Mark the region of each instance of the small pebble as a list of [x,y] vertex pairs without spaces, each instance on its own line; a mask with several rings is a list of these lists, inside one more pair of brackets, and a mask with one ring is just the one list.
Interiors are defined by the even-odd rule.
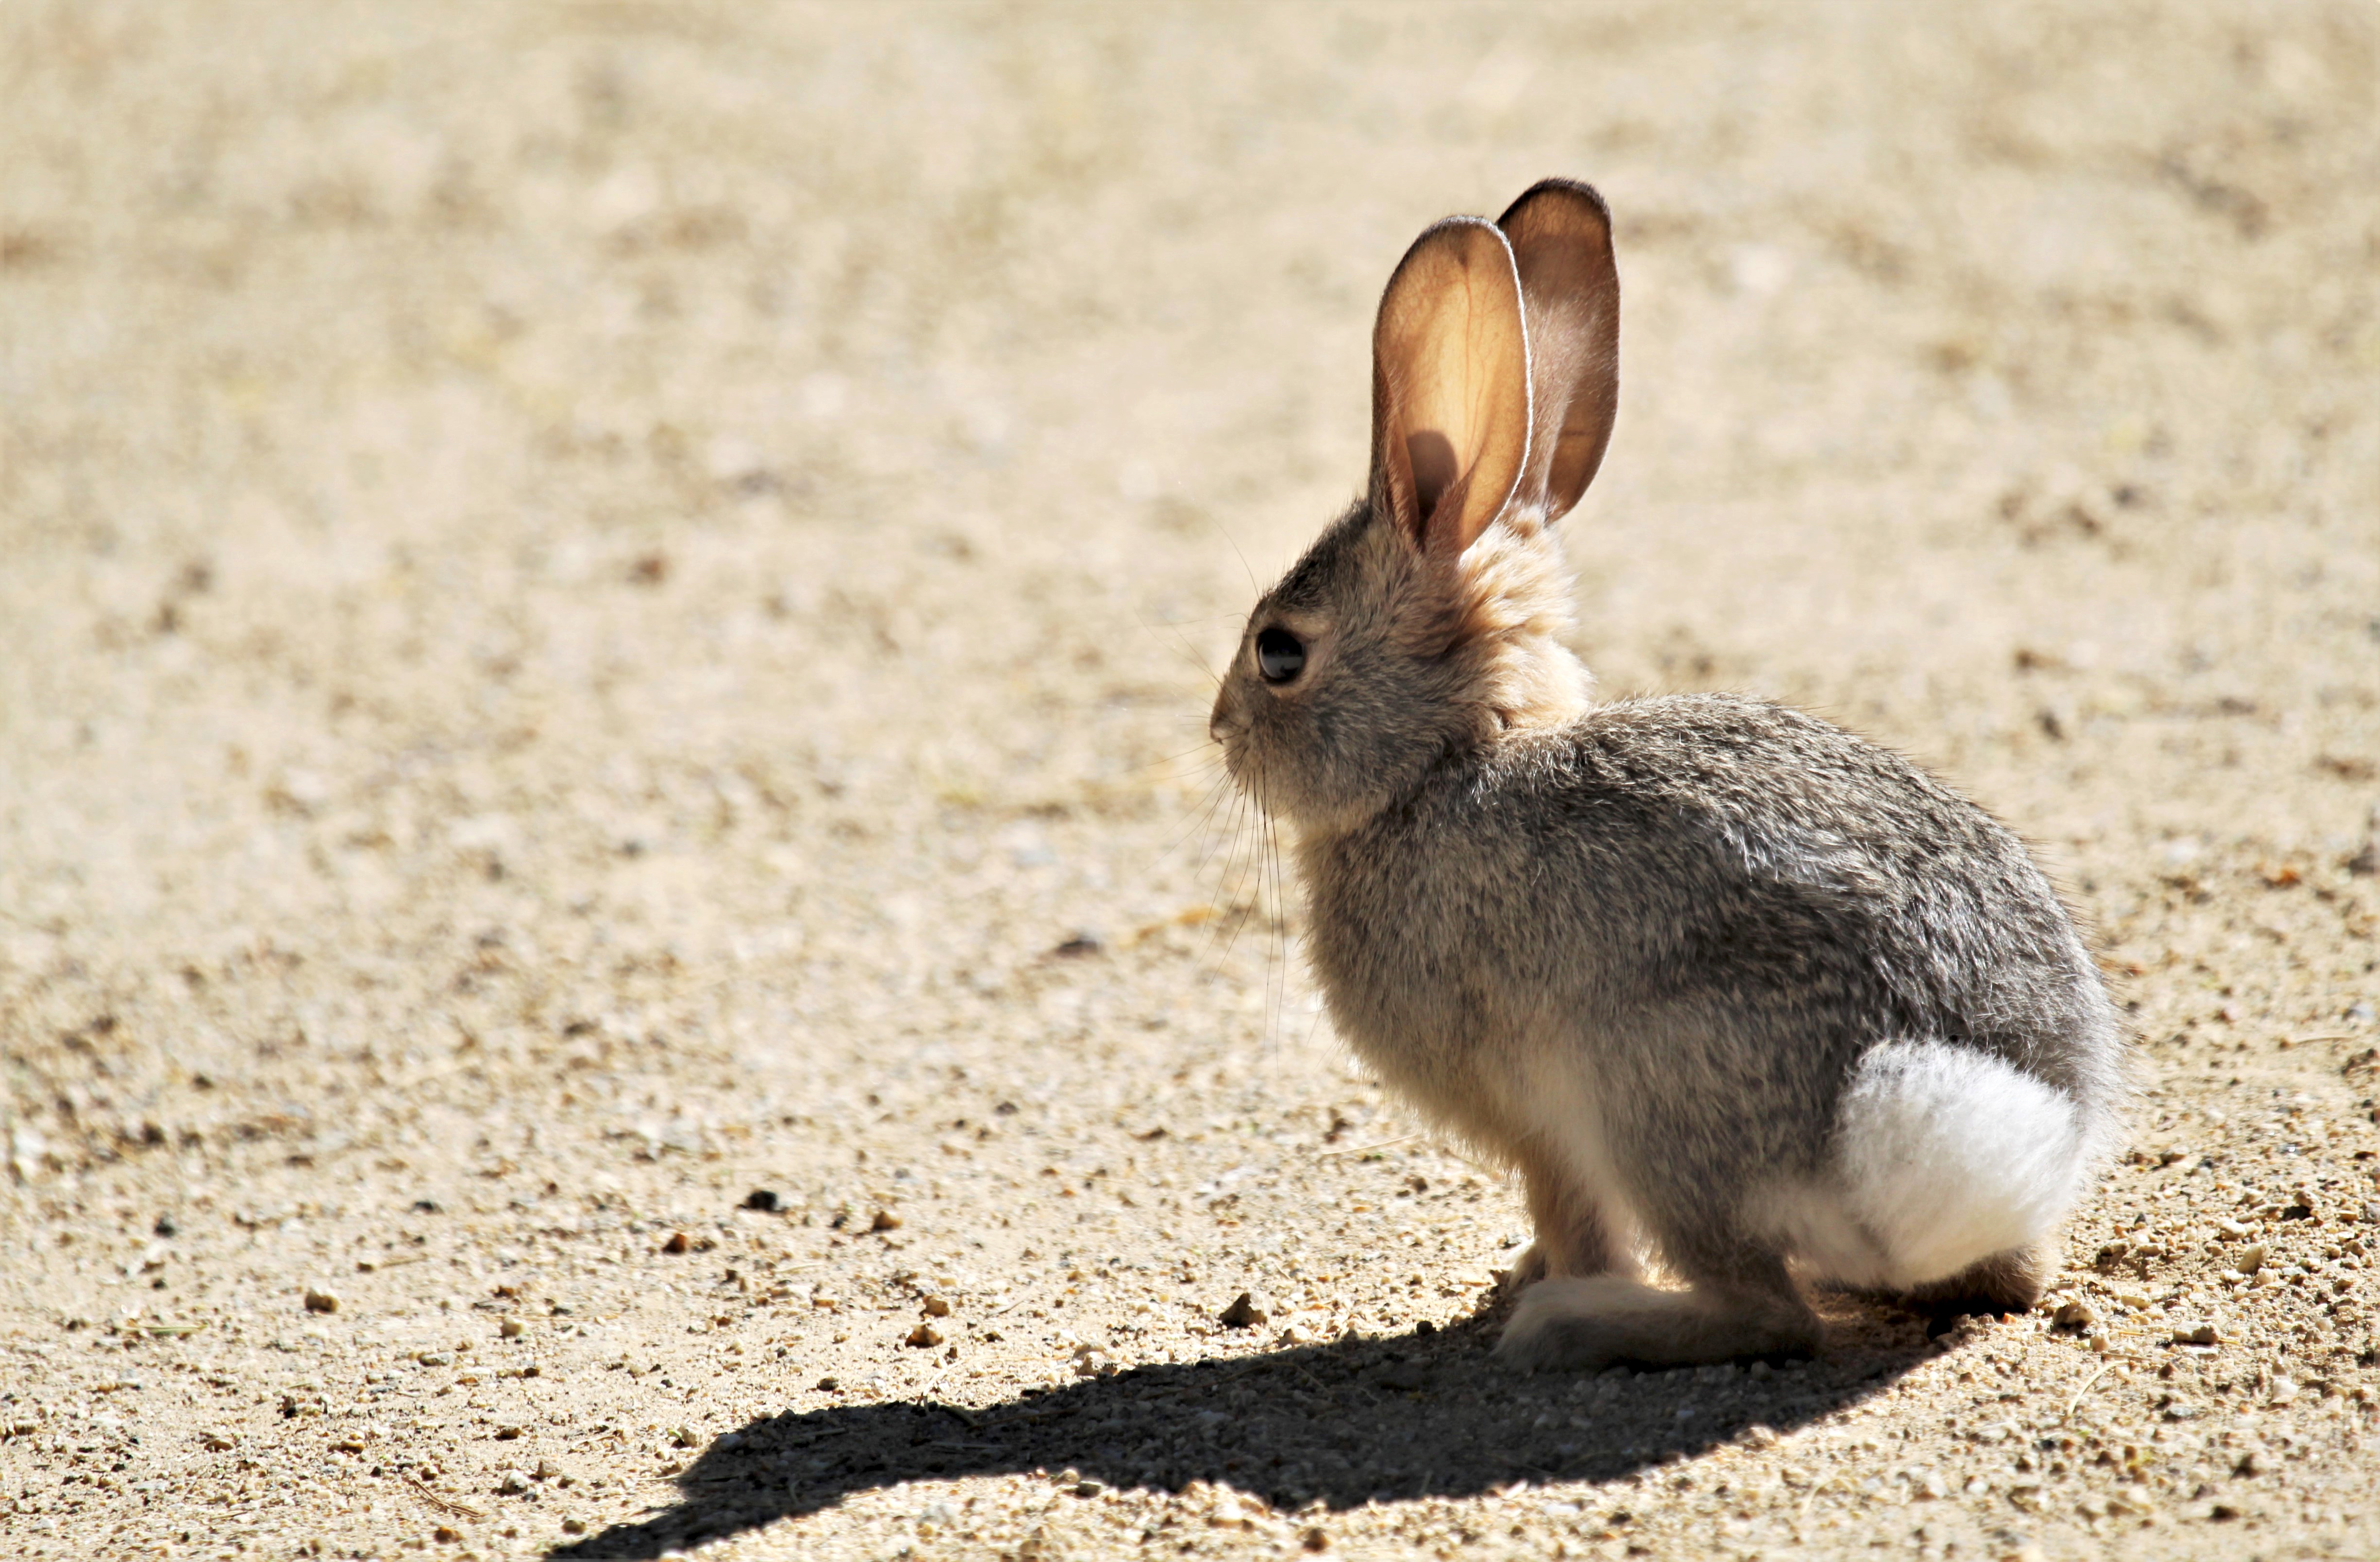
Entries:
[[[2097,1549],[2168,1556],[2308,1550],[2340,1531],[2354,1554],[2360,1459],[2374,1454],[2380,977],[2364,968],[2380,880],[2370,714],[2298,712],[2301,690],[2359,696],[2380,641],[2332,546],[2351,530],[2356,418],[2325,382],[2341,358],[2374,367],[2380,320],[2323,263],[2373,231],[2352,201],[2296,200],[2287,175],[2350,155],[2368,66],[2310,29],[2242,30],[2174,7],[2112,113],[2087,103],[2092,51],[2012,25],[2012,64],[1979,87],[1935,54],[1860,92],[1855,119],[1906,119],[1912,152],[1806,213],[1840,251],[1892,248],[1864,230],[1912,186],[1953,188],[1978,175],[1999,205],[2072,217],[2107,165],[2164,181],[2082,243],[2057,224],[2022,274],[1964,312],[1907,286],[1894,324],[1941,366],[1903,366],[1992,423],[2012,307],[1999,293],[2176,271],[2203,239],[2259,256],[2273,311],[2210,283],[2212,327],[2188,301],[2117,323],[2150,360],[2179,367],[2135,411],[2104,405],[2140,354],[2089,354],[2062,401],[2095,409],[2029,472],[1977,470],[1963,513],[2080,599],[2108,583],[2169,587],[2173,620],[2142,626],[2021,602],[2049,636],[1984,670],[1996,720],[2062,740],[2102,769],[2111,734],[2190,730],[2109,779],[2164,805],[2073,824],[2079,894],[2110,925],[2107,965],[2130,973],[2146,1149],[2078,1211],[2072,1266],[2047,1304],[1936,1362],[1911,1350],[1913,1319],[1860,1307],[1833,1351],[1813,1362],[1534,1375],[1491,1367],[1497,1303],[1476,1284],[1522,1203],[1382,1084],[1328,1060],[1277,1085],[1284,1031],[1329,1039],[1312,984],[1232,983],[1268,931],[1286,964],[1287,923],[1195,870],[1111,893],[1186,801],[1173,766],[1111,776],[1116,756],[1077,738],[1109,702],[1138,729],[1187,715],[1170,675],[1142,680],[1020,548],[1038,408],[1078,394],[1083,343],[947,331],[948,373],[925,376],[928,454],[970,490],[953,515],[888,488],[870,536],[814,546],[844,506],[837,456],[872,471],[917,397],[871,379],[877,310],[987,257],[802,232],[791,270],[752,253],[785,224],[722,198],[735,191],[673,188],[674,116],[643,112],[635,68],[624,84],[603,59],[578,84],[617,177],[580,213],[665,337],[733,325],[700,309],[748,284],[754,315],[818,304],[818,251],[871,272],[853,321],[830,321],[786,435],[736,387],[638,371],[473,418],[448,347],[498,383],[581,359],[620,323],[567,290],[515,286],[532,250],[512,245],[530,224],[468,234],[472,274],[408,284],[433,373],[376,373],[382,332],[330,333],[321,375],[292,374],[290,341],[261,340],[226,369],[200,348],[320,314],[338,268],[290,264],[328,242],[352,261],[419,239],[419,224],[374,222],[326,239],[306,222],[244,224],[200,297],[106,346],[157,356],[98,434],[137,430],[197,369],[246,490],[303,490],[328,474],[338,547],[261,503],[97,563],[69,545],[15,561],[29,600],[60,609],[56,690],[13,761],[33,782],[11,830],[45,848],[78,817],[119,844],[159,775],[175,723],[123,720],[155,705],[206,738],[175,799],[228,829],[170,830],[155,879],[96,869],[0,917],[0,954],[30,1021],[10,1035],[27,1079],[51,1080],[67,1099],[8,1119],[19,1290],[0,1384],[1,1556],[193,1528],[176,1551],[375,1552],[399,1562],[621,1547],[1013,1553],[1019,1562],[1138,1550],[1334,1552],[1338,1524],[1358,1553],[1658,1555],[1813,1552],[2039,1562]],[[442,91],[468,99],[471,136],[501,148],[540,107],[446,82],[451,55],[365,82],[367,123],[291,88],[333,26],[238,29],[230,52],[259,53],[251,117],[325,145],[328,196],[366,208],[420,205],[410,138],[365,135],[385,116],[411,125]],[[1217,495],[1175,496],[1203,445],[1284,441],[1299,464],[1305,435],[1173,417],[1153,461],[1104,469],[1082,550],[1158,617],[1212,595],[1181,561],[1220,539],[1162,538]],[[624,478],[637,523],[419,522],[406,478],[452,485],[523,426],[564,479]],[[1752,79],[1824,88],[1870,54],[1926,41],[1916,11],[1877,28],[1808,30],[1795,19],[1715,45],[1729,67],[1666,91],[1659,116],[1688,127],[1732,115],[1726,85]],[[1107,149],[1120,128],[1152,162],[1222,132],[1280,140],[1278,103],[1231,74],[1153,128],[1125,93],[1062,93],[1062,154]],[[106,464],[36,437],[26,478],[38,510],[107,511],[88,520],[96,551],[119,511],[135,535],[187,451],[115,463],[98,500],[77,467]],[[1862,291],[1795,244],[1735,245],[1726,231],[1671,234],[1673,269],[1697,248],[1742,291],[1855,314]],[[973,80],[989,43],[938,19],[899,32],[969,89],[885,130],[935,150],[969,126],[1013,120],[1015,82]],[[27,137],[142,144],[208,92],[28,94]],[[64,204],[0,224],[0,289],[93,290],[109,260],[80,241]],[[2188,517],[2255,510],[2277,462],[2303,491],[2288,547],[2244,548],[2199,579]],[[1413,117],[1573,75],[1591,37],[1412,85]],[[1906,254],[1853,254],[1923,277],[1989,265],[2002,236],[1963,207],[1963,221],[1893,235]],[[769,757],[722,752],[722,710],[844,674]],[[1165,220],[1160,202],[1102,201],[1104,218],[1056,257],[1023,257],[1044,292]],[[1101,288],[1209,313],[1217,292],[1246,282],[1222,246],[1198,246],[1180,275]],[[990,211],[998,237],[1044,231],[1082,178],[1018,179]],[[1284,20],[1269,48],[1305,72],[1362,76],[1326,21]],[[2007,770],[1921,698],[1876,719],[1917,745]],[[2277,444],[2211,465],[2191,453],[2190,431],[2263,409]],[[523,158],[480,159],[435,195],[516,209]],[[1351,316],[1334,264],[1326,286],[1291,287],[1268,324],[1294,339],[1314,318]],[[770,145],[816,131],[817,93],[735,106]],[[2323,631],[2277,650],[2224,616],[2273,604]],[[1193,79],[1242,39],[1172,29],[1162,66]],[[1921,661],[2001,651],[1993,613],[1946,626]],[[2236,133],[2198,122],[2244,85],[2279,107]],[[1377,213],[1342,158],[1318,169],[1370,243]],[[85,345],[73,310],[34,321],[30,362]],[[258,839],[322,871],[240,869],[261,805],[274,815]],[[806,56],[816,17],[734,47],[750,57]],[[880,68],[839,93],[842,119],[882,122]],[[142,41],[67,39],[67,64],[96,73]],[[1961,538],[1916,561],[1925,586],[1962,587]],[[489,1298],[496,1280],[578,1286],[577,1319],[537,1294]],[[1967,121],[2028,120],[2022,168]],[[1819,529],[1821,546],[1869,556],[1872,515]],[[835,206],[844,168],[806,169],[797,205]],[[1930,637],[1904,609],[1868,636],[1892,653]],[[200,1224],[153,1215],[152,1253],[137,1241],[139,1203],[170,1195]],[[1375,1341],[1285,1356],[1270,1349],[1275,1298],[1289,1338]],[[396,901],[392,945],[372,924],[374,885],[428,887]],[[272,621],[364,602],[326,638]],[[1609,628],[1660,630],[1666,603],[1623,600]],[[1133,407],[1094,405],[1077,443],[1096,448]],[[159,652],[127,655],[138,613],[161,603]],[[2246,757],[2223,786],[2192,762],[2235,743]],[[722,517],[765,533],[759,557],[739,563]],[[1211,343],[1173,366],[1192,390],[1217,369]],[[1116,1480],[1026,1472],[1089,1456]],[[700,1416],[705,1447],[657,1428],[679,1409]],[[1031,728],[1021,759],[971,728]],[[930,696],[873,710],[867,695],[915,684]],[[1265,1280],[1201,1314],[1233,1271]],[[370,1282],[351,1318],[328,1275]],[[684,1494],[652,1485],[654,1466],[695,1471]],[[670,708],[604,732],[614,705]],[[212,1320],[204,1338],[170,1339],[173,1317]],[[1023,247],[994,243],[994,295]],[[402,1193],[425,1180],[450,1187],[454,1206]],[[1812,184],[1856,137],[1820,142]],[[94,174],[81,208],[124,204]],[[756,422],[760,448],[705,431]],[[391,1121],[357,1121],[356,1099],[385,1102]],[[1250,1528],[1209,1538],[1209,1507]],[[1465,207],[1512,192],[1474,188],[1445,198]],[[570,1452],[572,1487],[536,1451]],[[644,1253],[704,1256],[702,1265],[641,1264]],[[298,1278],[303,1323],[275,1312]],[[1942,398],[1901,396],[1923,426]],[[764,496],[766,510],[719,510],[729,496]],[[2236,351],[2200,351],[2193,338],[2229,334]],[[1048,864],[1049,878],[1016,881],[1014,864]]]
[[1228,1327],[1236,1328],[1247,1327],[1265,1323],[1269,1315],[1256,1305],[1251,1293],[1244,1291],[1218,1315],[1218,1322]]
[[506,1471],[496,1488],[500,1494],[511,1495],[523,1494],[528,1490],[528,1483],[518,1471]]

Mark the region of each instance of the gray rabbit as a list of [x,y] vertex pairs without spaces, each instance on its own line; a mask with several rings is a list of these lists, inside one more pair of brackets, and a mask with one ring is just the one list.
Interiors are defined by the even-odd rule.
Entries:
[[1421,235],[1389,281],[1374,332],[1374,436],[1369,490],[1256,607],[1210,722],[1233,777],[1293,831],[1316,969],[1339,1034],[1423,1114],[1520,1173],[1536,1229],[1500,1352],[1524,1366],[1691,1362],[1815,1349],[1821,1333],[1802,1282],[1898,1294],[1924,1306],[2029,1307],[2054,1264],[2056,1229],[2115,1144],[2124,1084],[2120,1025],[2071,918],[2019,841],[1988,815],[1902,759],[1803,712],[1725,694],[1590,702],[1586,672],[1567,647],[1572,582],[1551,525],[1578,501],[1600,464],[1616,413],[1619,291],[1607,207],[1585,184],[1546,180],[1496,222],[1451,218]]

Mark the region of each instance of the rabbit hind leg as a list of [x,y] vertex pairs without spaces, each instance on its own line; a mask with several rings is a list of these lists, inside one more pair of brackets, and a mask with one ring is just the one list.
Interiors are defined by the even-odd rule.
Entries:
[[1559,1277],[1542,1281],[1524,1292],[1496,1350],[1509,1364],[1530,1369],[1591,1370],[1621,1363],[1666,1366],[1715,1362],[1744,1356],[1806,1355],[1816,1350],[1820,1323],[1778,1266],[1775,1287],[1700,1286],[1684,1291],[1658,1289],[1625,1276]]
[[[1548,1117],[1540,1132],[1521,1138],[1512,1156],[1525,1181],[1537,1241],[1524,1260],[1540,1265],[1540,1277],[1522,1290],[1498,1346],[1499,1356],[1517,1367],[1589,1370],[1621,1362],[1655,1365],[1701,1363],[1747,1355],[1807,1354],[1819,1342],[1820,1326],[1788,1273],[1781,1251],[1687,1193],[1663,1200],[1657,1186],[1648,1205],[1621,1195],[1598,1114],[1580,1105]],[[1691,1283],[1682,1290],[1644,1284],[1633,1253],[1640,1235],[1658,1244],[1666,1266]],[[1722,1173],[1683,1176],[1681,1186],[1696,1189],[1726,1181]],[[1560,1089],[1548,1087],[1539,1098],[1565,1105]]]
[[1945,1326],[1960,1314],[2002,1314],[2028,1313],[2038,1301],[2057,1263],[2046,1244],[2007,1250],[1984,1259],[1946,1278],[1912,1288],[1900,1297],[1903,1303]]

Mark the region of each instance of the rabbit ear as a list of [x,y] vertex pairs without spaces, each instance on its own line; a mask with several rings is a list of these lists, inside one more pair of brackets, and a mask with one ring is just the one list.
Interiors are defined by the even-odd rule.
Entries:
[[1375,328],[1373,503],[1389,507],[1405,534],[1426,552],[1451,558],[1466,548],[1505,507],[1526,464],[1530,430],[1528,347],[1522,314],[1520,284],[1510,247],[1499,228],[1477,218],[1450,218],[1425,231],[1402,260],[1383,295]]
[[1534,185],[1498,220],[1512,248],[1523,294],[1531,361],[1533,416],[1531,455],[1519,497],[1543,505],[1548,521],[1560,518],[1578,502],[1598,468],[1613,429],[1618,399],[1619,289],[1608,208],[1594,188],[1558,177]]

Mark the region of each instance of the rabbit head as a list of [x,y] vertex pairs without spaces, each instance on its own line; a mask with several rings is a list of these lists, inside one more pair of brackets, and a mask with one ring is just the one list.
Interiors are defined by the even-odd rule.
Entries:
[[1268,812],[1312,833],[1349,829],[1367,818],[1448,754],[1493,743],[1507,730],[1572,718],[1586,701],[1587,672],[1561,642],[1571,625],[1571,578],[1550,525],[1575,504],[1601,462],[1617,406],[1618,285],[1607,208],[1586,185],[1549,179],[1528,190],[1497,223],[1452,217],[1423,232],[1397,267],[1381,298],[1374,336],[1372,466],[1366,496],[1332,525],[1254,610],[1209,721],[1232,773]]

